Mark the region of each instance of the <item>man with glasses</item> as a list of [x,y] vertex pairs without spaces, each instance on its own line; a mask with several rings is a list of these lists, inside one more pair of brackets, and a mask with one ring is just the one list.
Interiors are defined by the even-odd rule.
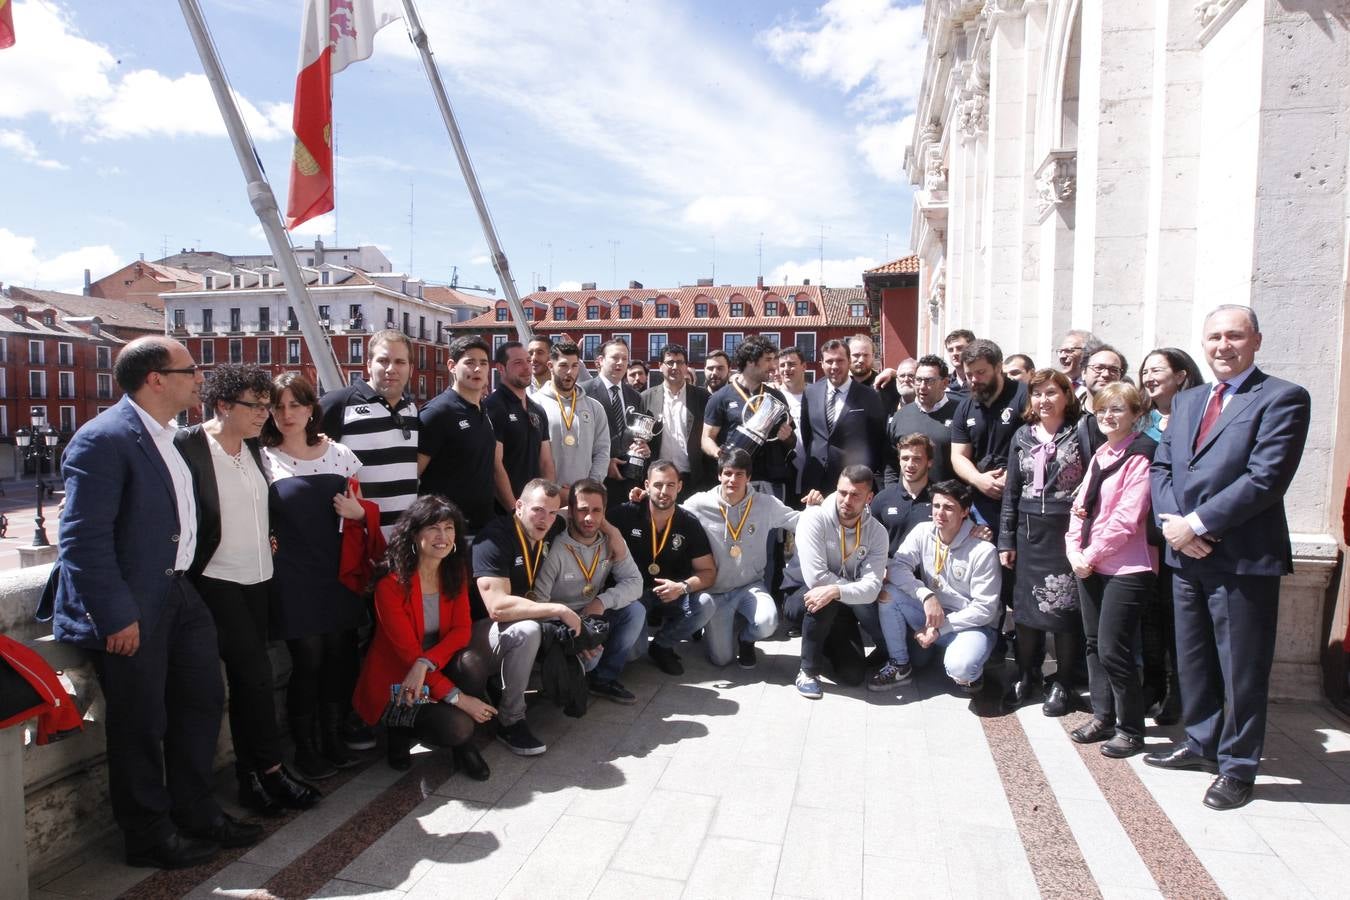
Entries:
[[1093,415],[1089,414],[1093,411],[1093,398],[1104,386],[1121,380],[1126,370],[1126,359],[1120,352],[1110,345],[1097,343],[1091,350],[1083,369],[1085,396],[1083,403],[1085,414],[1079,421],[1078,428],[1080,441],[1088,457],[1106,441]]
[[948,394],[948,367],[938,355],[928,354],[918,360],[915,375],[915,402],[902,406],[891,419],[887,431],[887,443],[888,449],[885,482],[887,486],[899,483],[901,479],[895,448],[906,436],[916,433],[927,435],[934,447],[931,475],[933,481],[945,480],[953,476],[950,458],[951,426],[960,398]]
[[343,443],[356,454],[363,467],[358,477],[364,498],[373,501],[381,510],[381,530],[389,537],[398,518],[418,496],[418,452],[420,421],[416,403],[404,394],[411,376],[411,341],[399,330],[385,329],[374,333],[369,340],[367,359],[367,378],[346,387],[330,390],[321,398],[322,430],[330,439]]
[[475,535],[493,519],[497,444],[496,432],[482,401],[490,380],[489,347],[480,335],[458,337],[449,345],[448,358],[451,386],[428,403],[422,412],[418,451],[419,494],[440,494],[456,504],[464,515],[469,534]]
[[1098,344],[1098,339],[1089,331],[1074,329],[1067,331],[1059,345],[1057,352],[1058,368],[1070,379],[1080,400],[1085,392],[1083,385],[1084,352],[1089,343]]
[[225,697],[213,617],[187,576],[198,544],[198,513],[191,472],[173,442],[176,415],[198,404],[202,378],[185,346],[157,335],[132,341],[118,354],[114,374],[125,396],[73,435],[63,458],[67,508],[61,520],[54,606],[39,608],[39,618],[52,617],[55,639],[89,649],[106,703],[105,730],[112,811],[124,839],[127,864],[142,867],[181,868],[206,863],[224,847],[245,847],[262,837],[262,827],[235,822],[213,800],[214,761]]
[[653,439],[651,447],[652,458],[665,458],[675,465],[681,482],[680,500],[711,485],[713,481],[712,462],[699,446],[704,415],[709,395],[704,389],[688,383],[687,351],[680,344],[668,344],[663,349],[660,369],[656,370],[662,377],[642,394],[643,407],[648,414],[661,421],[661,430]]

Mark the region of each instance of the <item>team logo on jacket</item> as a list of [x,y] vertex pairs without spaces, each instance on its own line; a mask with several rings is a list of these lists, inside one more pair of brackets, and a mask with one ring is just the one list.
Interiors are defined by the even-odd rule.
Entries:
[[747,533],[753,536],[756,532],[756,526],[753,522],[748,524]]
[[541,423],[539,417],[534,413],[529,413],[528,417],[531,427],[535,429],[541,429]]
[[897,507],[888,507],[885,514],[889,515],[894,516],[899,514]]
[[973,417],[967,419],[966,423],[966,427],[970,428],[975,426],[977,420]]
[[458,422],[460,430],[469,430],[471,427],[471,423],[467,420],[462,419]]
[[1001,414],[1001,423],[1005,425],[1011,423],[1012,413],[1012,408],[1004,408]]
[[684,535],[676,534],[671,537],[671,548],[674,550],[678,550],[684,545]]
[[[943,422],[943,427],[950,427],[952,421],[951,419],[947,419],[947,420]],[[973,424],[973,419],[972,422]]]
[[513,412],[508,413],[508,421],[513,422],[518,422],[519,420],[517,415]]
[[855,558],[860,561],[866,558],[869,549],[864,545],[857,546],[855,553]]
[[357,405],[354,410],[357,415],[369,415],[370,411],[369,407],[364,405]]
[[965,580],[968,574],[969,568],[968,563],[961,561],[953,561],[951,565],[952,576],[956,579],[961,580]]

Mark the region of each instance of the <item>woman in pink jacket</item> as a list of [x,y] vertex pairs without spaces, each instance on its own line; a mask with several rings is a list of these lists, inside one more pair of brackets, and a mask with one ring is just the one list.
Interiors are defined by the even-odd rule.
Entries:
[[1143,750],[1146,705],[1137,666],[1140,617],[1154,591],[1158,568],[1158,553],[1147,537],[1151,514],[1149,469],[1157,442],[1135,428],[1145,408],[1136,387],[1120,381],[1103,387],[1094,397],[1094,413],[1106,441],[1093,456],[1066,535],[1068,558],[1078,582],[1085,634],[1093,719],[1070,734],[1079,743],[1105,741],[1100,752],[1110,758],[1126,758]]

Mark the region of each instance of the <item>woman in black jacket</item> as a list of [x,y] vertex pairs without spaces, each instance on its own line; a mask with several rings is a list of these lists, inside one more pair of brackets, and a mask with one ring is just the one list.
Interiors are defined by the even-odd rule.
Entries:
[[268,650],[269,598],[273,570],[268,512],[268,485],[263,473],[257,437],[270,411],[272,386],[269,372],[257,366],[220,365],[209,372],[201,389],[201,401],[213,418],[177,433],[174,442],[191,468],[197,502],[197,547],[189,576],[215,619],[221,659],[225,664],[229,698],[229,719],[235,751],[240,805],[268,815],[280,815],[285,808],[307,809],[320,799],[318,790],[294,777],[282,764],[282,747],[274,700],[274,679]]

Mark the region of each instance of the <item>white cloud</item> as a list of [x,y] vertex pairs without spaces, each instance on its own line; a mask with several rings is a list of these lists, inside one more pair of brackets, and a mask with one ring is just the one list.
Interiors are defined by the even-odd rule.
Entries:
[[[56,3],[20,3],[14,13],[24,29],[14,47],[0,55],[0,84],[23,85],[23,90],[0,90],[0,120],[41,115],[90,139],[115,139],[151,136],[217,136],[226,133],[205,76],[191,72],[175,78],[150,69],[139,69],[118,75],[118,61],[108,48],[80,35],[73,16]],[[291,106],[286,102],[255,104],[237,95],[241,112],[255,139],[262,141],[280,139],[290,134]]]
[[555,286],[551,286],[552,289],[560,292],[575,291],[580,291],[582,288],[582,282],[578,281],[569,281],[565,280],[560,282]]
[[35,143],[23,131],[13,130],[0,130],[0,149],[8,150],[23,161],[42,168],[60,170],[69,168],[65,164],[57,160],[45,158]]
[[[326,237],[335,234],[335,216],[331,211],[307,221],[296,228],[288,232],[292,239],[292,244],[297,244],[296,238],[303,237]],[[255,241],[266,242],[266,236],[260,222],[254,222],[248,228],[248,233]],[[381,247],[386,253],[388,248]]]
[[471,265],[480,266],[490,265],[492,258],[485,254],[481,254],[472,257],[470,261]]
[[16,234],[0,226],[0,282],[43,289],[76,292],[83,289],[83,273],[86,268],[95,273],[108,273],[123,266],[122,258],[108,245],[88,246],[45,258],[39,255],[36,239]]
[[858,150],[874,173],[883,180],[899,184],[908,184],[908,175],[904,169],[904,157],[906,149],[912,138],[914,126],[914,117],[911,113],[898,121],[859,125],[856,130]]
[[797,262],[785,262],[775,267],[766,278],[766,284],[780,285],[789,284],[799,284],[809,278],[813,284],[821,284],[838,288],[851,287],[862,284],[862,274],[865,270],[876,267],[880,262],[870,257],[860,256],[850,259],[824,259],[823,271],[820,259]]
[[[474,92],[528,119],[542,153],[555,141],[576,147],[596,165],[634,179],[652,195],[627,197],[630,208],[655,198],[660,219],[683,225],[688,233],[770,233],[777,244],[809,244],[814,227],[785,212],[792,208],[826,210],[840,224],[863,216],[863,201],[851,179],[849,135],[820,117],[763,69],[763,55],[722,44],[702,25],[671,4],[632,4],[614,0],[565,0],[532,6],[528,16],[506,0],[486,0],[471,4],[425,4],[422,16],[452,93]],[[379,34],[376,52],[412,57],[413,52],[404,35],[391,28]]]

